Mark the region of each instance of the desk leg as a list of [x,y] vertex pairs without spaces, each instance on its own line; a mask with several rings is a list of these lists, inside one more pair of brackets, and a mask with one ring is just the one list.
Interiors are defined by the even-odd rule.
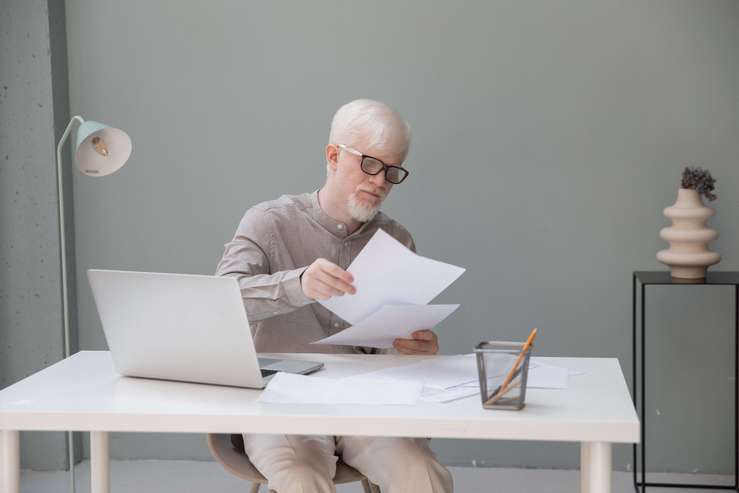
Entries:
[[109,470],[109,437],[108,432],[90,432],[91,464],[91,493],[110,493]]
[[19,431],[14,431],[2,430],[0,433],[0,460],[3,460],[0,464],[0,488],[2,492],[15,493],[20,493],[20,450]]
[[580,489],[581,493],[590,493],[590,485],[589,487],[590,479],[590,442],[582,442],[581,445],[580,463],[581,483]]
[[611,493],[612,483],[612,453],[611,444],[606,442],[581,442],[581,493]]

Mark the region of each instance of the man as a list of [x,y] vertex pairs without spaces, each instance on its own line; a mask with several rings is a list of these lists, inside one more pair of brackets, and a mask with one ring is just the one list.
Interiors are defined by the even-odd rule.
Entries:
[[[227,243],[217,270],[218,275],[234,277],[238,280],[258,352],[374,352],[368,349],[339,346],[311,346],[311,342],[342,330],[349,325],[315,301],[337,296],[350,296],[356,292],[351,274],[345,270],[380,227],[410,249],[415,249],[411,236],[401,225],[378,210],[395,184],[401,183],[409,173],[401,166],[409,150],[410,128],[397,112],[385,104],[370,100],[355,100],[341,107],[334,116],[325,153],[327,172],[325,185],[317,192],[294,196],[286,196],[254,206],[245,213],[231,242]],[[245,450],[257,469],[267,478],[269,487],[280,493],[305,492],[335,492],[333,481],[338,456],[365,475],[385,493],[452,492],[451,474],[436,460],[425,439],[369,437],[299,436],[244,434]],[[395,351],[404,354],[434,354],[438,352],[438,340],[434,331],[422,330],[413,334],[411,339],[395,339]]]

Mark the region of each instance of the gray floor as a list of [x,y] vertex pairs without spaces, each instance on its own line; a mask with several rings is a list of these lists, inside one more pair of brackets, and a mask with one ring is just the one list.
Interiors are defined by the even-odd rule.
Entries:
[[[177,492],[238,493],[248,492],[245,482],[230,475],[214,462],[153,460],[149,461],[111,461],[111,493],[173,493]],[[504,492],[509,493],[573,493],[579,490],[579,471],[528,469],[508,469],[451,467],[455,482],[455,492],[460,493]],[[68,491],[68,476],[66,472],[44,472],[23,470],[21,493],[62,493]],[[649,480],[658,480],[728,484],[734,479],[725,476],[689,475],[671,475],[652,476]],[[76,467],[77,493],[89,493],[89,462],[85,461]],[[617,472],[614,476],[614,493],[632,493],[631,473]],[[686,493],[707,490],[660,488],[651,488],[649,492],[670,493]],[[338,493],[362,493],[358,484],[338,487]]]

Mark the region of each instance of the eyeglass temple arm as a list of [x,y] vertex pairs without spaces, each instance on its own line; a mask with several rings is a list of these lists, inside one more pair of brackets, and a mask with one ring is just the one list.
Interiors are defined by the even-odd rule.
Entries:
[[343,144],[333,144],[335,145],[341,149],[358,156],[363,156],[363,154],[357,150]]

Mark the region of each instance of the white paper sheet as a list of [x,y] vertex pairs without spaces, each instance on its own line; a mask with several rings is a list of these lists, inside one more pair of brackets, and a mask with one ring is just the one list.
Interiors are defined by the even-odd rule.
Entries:
[[476,362],[472,353],[467,355],[437,356],[414,363],[397,367],[388,368],[364,374],[366,376],[416,382],[422,382],[427,388],[446,389],[462,385],[469,382],[477,384],[478,380]]
[[431,329],[457,309],[460,305],[385,305],[378,310],[352,326],[332,336],[313,342],[313,344],[344,345],[380,348],[392,348],[395,338],[411,338],[412,332],[421,329]]
[[312,404],[326,404],[330,405],[343,404],[384,405],[413,405],[418,402],[423,386],[420,382],[402,381],[371,377],[364,375],[335,379],[331,379],[280,372],[273,377],[256,402],[263,403]]
[[[585,374],[585,372],[577,368],[568,367],[568,376],[575,376]],[[548,365],[542,362],[543,361],[542,357],[531,357],[530,362],[530,367],[533,368],[535,364],[538,365],[540,364],[550,366],[554,365]]]
[[[527,379],[527,388],[532,389],[551,389],[560,390],[568,388],[568,369],[547,365],[539,365],[530,363],[529,373]],[[468,382],[460,386],[443,389],[432,387],[425,386],[421,395],[421,401],[443,403],[450,402],[474,395],[479,399],[479,381],[477,380],[472,382]],[[502,383],[503,375],[498,375],[488,379],[488,389],[492,390]]]
[[414,253],[381,229],[379,229],[353,261],[347,270],[354,276],[354,285],[357,291],[354,295],[335,296],[320,303],[341,318],[354,325],[384,305],[395,304],[423,305],[428,303],[459,277],[466,270],[460,267],[423,257]]
[[530,368],[527,380],[527,388],[556,389],[564,389],[568,388],[568,369],[560,367],[548,365],[539,365],[535,368]]
[[[529,372],[527,378],[527,388],[550,389],[568,389],[568,378],[570,374],[570,370],[561,367],[543,364],[536,362],[530,361]],[[488,374],[488,388],[493,389],[502,383],[504,374],[496,374],[492,375]],[[475,387],[479,388],[479,382],[468,382],[463,385],[464,387],[471,388]]]
[[450,389],[439,389],[427,387],[424,387],[421,397],[421,401],[428,402],[445,403],[450,402],[474,395],[479,397],[479,388],[475,388],[460,386],[462,387],[454,387]]

